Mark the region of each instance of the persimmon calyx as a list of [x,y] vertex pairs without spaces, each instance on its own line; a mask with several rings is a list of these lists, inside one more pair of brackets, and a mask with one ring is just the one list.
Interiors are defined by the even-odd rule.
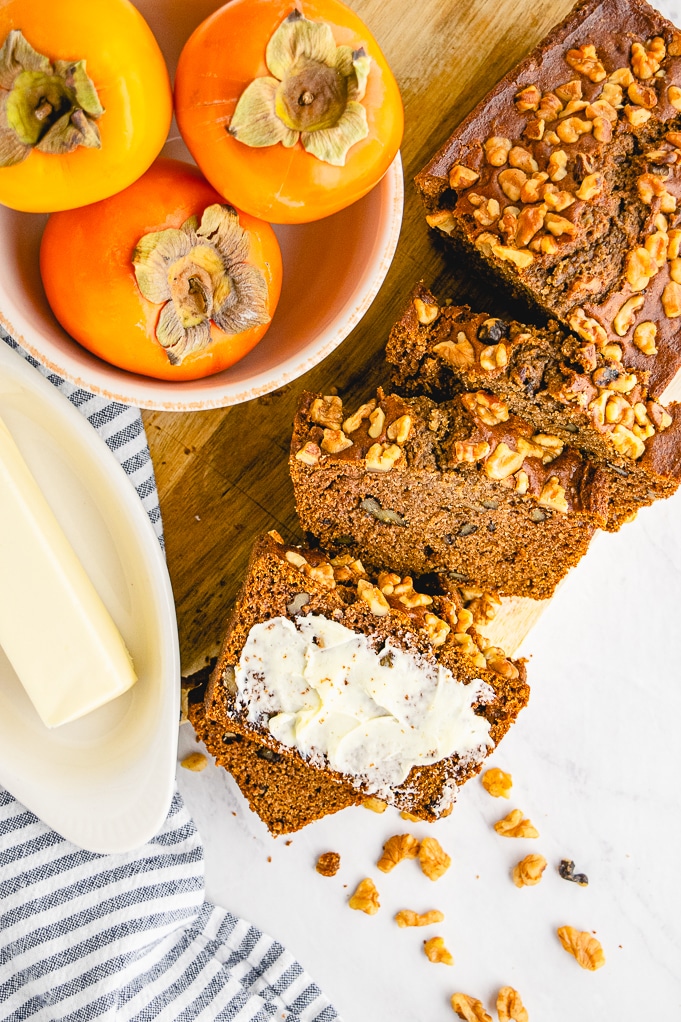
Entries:
[[101,148],[101,139],[96,121],[104,112],[93,83],[87,74],[85,60],[52,62],[34,49],[19,30],[10,30],[0,50],[0,167],[6,167],[22,162],[35,149],[45,153],[60,154],[70,153],[78,147]]
[[336,46],[329,24],[308,20],[295,8],[274,32],[266,48],[266,63],[271,75],[257,78],[248,85],[238,100],[228,131],[236,140],[253,147],[263,147],[280,143],[286,147],[293,147],[299,139],[305,150],[321,160],[337,166],[344,166],[349,148],[367,136],[369,131],[365,107],[360,103],[365,94],[371,59],[363,49],[353,50],[347,45]]
[[211,340],[210,329],[211,321],[226,334],[238,334],[249,328],[269,322],[267,282],[261,270],[247,262],[250,244],[249,235],[240,225],[236,211],[228,205],[213,204],[204,210],[200,222],[195,216],[188,219],[179,229],[173,228],[144,235],[136,245],[132,260],[138,286],[143,296],[153,303],[162,305],[156,329],[156,338],[164,349],[171,364],[179,365],[188,354],[206,349]]

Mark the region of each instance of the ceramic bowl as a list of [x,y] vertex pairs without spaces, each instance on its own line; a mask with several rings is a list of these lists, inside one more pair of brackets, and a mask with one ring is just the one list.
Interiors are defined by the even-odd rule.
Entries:
[[[282,251],[284,274],[281,297],[271,325],[261,342],[241,361],[221,373],[195,381],[169,383],[133,374],[105,363],[69,337],[51,313],[40,281],[38,252],[46,216],[19,213],[0,205],[0,324],[37,359],[72,382],[111,399],[145,408],[173,411],[192,411],[242,403],[283,386],[318,364],[349,334],[366,312],[382,284],[394,254],[402,221],[403,181],[399,154],[379,184],[363,199],[335,215],[310,224],[275,227]],[[175,0],[137,0],[137,4],[157,37],[173,75],[181,47],[193,29],[220,3],[209,0],[188,4]],[[181,159],[190,159],[174,125],[162,154]]]

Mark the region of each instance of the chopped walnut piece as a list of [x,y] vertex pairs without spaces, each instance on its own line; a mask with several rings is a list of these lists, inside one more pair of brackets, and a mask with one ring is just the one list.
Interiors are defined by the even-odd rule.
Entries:
[[567,153],[561,149],[550,154],[547,170],[551,181],[556,182],[564,179],[567,175]]
[[596,320],[587,316],[582,308],[576,308],[570,316],[568,322],[572,330],[585,340],[596,345],[599,348],[607,343],[607,334],[604,327]]
[[579,100],[582,96],[582,82],[578,79],[574,79],[556,87],[555,92],[558,97],[565,102],[569,102],[573,100]]
[[509,798],[509,793],[512,787],[512,776],[499,768],[494,767],[489,769],[482,775],[481,780],[484,788],[491,796]]
[[596,49],[594,45],[588,44],[575,49],[568,50],[565,58],[568,64],[580,73],[585,75],[591,81],[595,83],[599,82],[606,78],[606,71],[598,57]]
[[437,319],[440,313],[439,307],[436,305],[423,303],[423,300],[417,297],[413,302],[416,312],[418,321],[423,325],[430,325]]
[[520,995],[515,989],[509,986],[505,986],[500,989],[497,997],[496,1006],[499,1019],[499,1022],[529,1022],[529,1016],[527,1011],[523,1005]]
[[443,913],[437,910],[431,910],[422,914],[418,914],[414,911],[405,909],[398,911],[395,917],[398,926],[402,928],[409,927],[420,927],[442,922],[445,918]]
[[517,218],[515,237],[516,244],[522,247],[526,246],[542,228],[544,224],[544,219],[548,209],[547,205],[542,203],[538,206],[529,205],[524,207]]
[[484,424],[491,426],[508,420],[509,416],[508,404],[499,396],[483,391],[467,392],[461,396],[461,402],[470,414],[480,419]]
[[512,144],[510,140],[504,137],[498,136],[492,136],[485,141],[484,145],[487,161],[490,165],[497,167],[502,166],[507,163],[508,154],[512,148]]
[[497,244],[492,245],[492,253],[503,261],[511,262],[520,269],[524,269],[531,265],[534,260],[534,256],[530,252],[517,250],[510,247]]
[[378,587],[373,585],[365,580],[360,578],[357,584],[357,589],[359,597],[366,603],[373,614],[380,617],[388,615],[390,610],[390,605],[383,594]]
[[204,754],[197,752],[195,752],[188,755],[181,760],[181,766],[186,769],[193,772],[202,772],[208,764],[208,760]]
[[608,77],[608,81],[626,87],[634,80],[633,75],[629,67],[621,67],[612,72]]
[[480,175],[475,171],[467,167],[460,164],[455,164],[451,169],[449,175],[449,183],[451,188],[455,190],[461,190],[469,187],[479,180]]
[[419,842],[411,833],[391,836],[383,845],[383,852],[377,863],[377,868],[386,873],[390,872],[398,863],[405,859],[414,859],[418,857],[420,848]]
[[451,630],[450,626],[443,620],[436,615],[427,612],[424,617],[424,625],[430,641],[434,647],[442,645],[446,640]]
[[639,126],[648,121],[651,116],[651,112],[641,107],[628,105],[624,107],[624,112],[630,124],[635,127]]
[[681,285],[671,280],[664,288],[661,299],[665,314],[669,318],[678,318],[681,314]]
[[455,965],[453,957],[445,945],[443,937],[434,937],[424,941],[423,949],[426,956],[431,962],[445,964],[451,966]]
[[309,466],[313,466],[319,463],[321,456],[321,450],[319,446],[312,442],[308,442],[301,447],[295,454],[296,459]]
[[513,146],[510,151],[508,157],[508,162],[510,167],[518,169],[529,175],[538,171],[538,164],[532,155],[530,151],[521,146]]
[[318,873],[326,877],[333,876],[337,873],[340,866],[340,855],[336,852],[327,852],[319,855],[315,868]]
[[666,410],[659,404],[653,401],[647,401],[647,407],[648,415],[658,430],[662,431],[671,425],[672,418]]
[[515,97],[515,103],[519,112],[524,112],[533,111],[537,109],[541,100],[541,93],[536,85],[530,85],[518,92]]
[[649,44],[648,50],[641,42],[632,42],[630,61],[634,73],[640,80],[646,80],[654,76],[660,67],[660,63],[665,54],[664,41],[657,37]]
[[567,859],[561,859],[559,866],[558,871],[561,878],[577,884],[580,886],[588,886],[588,877],[582,873],[575,873],[575,864],[573,860]]
[[522,188],[527,179],[527,175],[523,170],[516,168],[502,170],[498,177],[499,184],[506,197],[513,202],[517,202],[520,198]]
[[593,132],[593,122],[573,115],[559,122],[556,128],[556,132],[562,142],[569,144],[577,142],[581,135]]
[[381,815],[387,809],[387,803],[375,797],[367,797],[362,803],[363,807]]
[[681,110],[681,88],[672,85],[668,87],[667,94],[670,103],[676,110]]
[[569,508],[565,493],[565,489],[560,483],[556,476],[551,476],[544,485],[537,500],[540,505],[566,514]]
[[450,364],[458,368],[463,368],[473,365],[475,361],[475,349],[462,330],[457,336],[457,342],[447,341],[441,342],[433,346],[433,351]]
[[326,453],[331,454],[337,454],[353,446],[353,441],[345,435],[341,428],[335,429],[325,428],[323,431],[323,438],[321,444],[321,450]]
[[310,406],[309,417],[313,422],[331,429],[340,429],[342,422],[342,402],[340,397],[333,395],[315,398]]
[[557,929],[557,934],[564,949],[573,956],[582,968],[594,971],[605,964],[605,956],[600,942],[588,931],[579,931],[575,928],[570,926],[564,926]]
[[634,82],[628,87],[627,92],[628,98],[636,105],[648,110],[654,108],[657,104],[657,94],[654,88],[643,85],[639,82]]
[[487,457],[491,449],[489,443],[485,441],[475,443],[471,441],[455,441],[455,457],[458,462],[474,463]]
[[540,835],[529,819],[524,818],[521,810],[515,809],[505,817],[494,824],[494,830],[502,836],[514,838],[538,838]]
[[303,568],[309,564],[306,559],[298,550],[287,550],[285,553],[285,559],[297,568]]
[[523,135],[529,139],[534,140],[541,141],[544,135],[545,127],[545,120],[542,118],[536,117],[528,121],[523,131]]
[[533,886],[539,883],[548,863],[542,855],[534,854],[529,854],[515,865],[512,872],[513,881],[516,886],[520,888],[524,886]]
[[563,102],[552,92],[546,92],[543,96],[539,107],[536,112],[538,118],[542,119],[546,122],[550,122],[556,119],[558,115],[563,109]]
[[485,1011],[481,1001],[465,994],[457,992],[452,995],[450,1004],[459,1017],[467,1022],[492,1022],[491,1016]]
[[643,295],[635,295],[626,300],[615,316],[613,322],[613,326],[616,334],[621,337],[625,336],[635,322],[635,314],[643,305],[645,300]]
[[402,449],[396,444],[384,444],[376,443],[370,447],[366,454],[365,461],[367,471],[386,472],[392,469],[402,455]]
[[314,566],[307,566],[304,568],[306,575],[318,583],[328,588],[334,589],[336,584],[334,570],[330,563],[322,562]]
[[402,810],[399,815],[403,819],[412,822],[423,822],[419,817],[407,811]]
[[354,893],[350,898],[348,902],[349,907],[355,910],[361,911],[369,915],[373,915],[377,913],[380,907],[379,895],[372,878],[364,878],[358,885]]
[[610,434],[610,438],[613,445],[618,452],[624,456],[636,460],[642,456],[645,452],[645,443],[629,429],[621,424],[617,424]]
[[633,340],[636,347],[646,355],[652,355],[657,354],[656,340],[657,336],[657,327],[655,323],[651,321],[644,321],[637,326],[634,331]]
[[440,230],[449,235],[454,231],[455,225],[454,217],[451,211],[441,210],[426,216],[426,221],[431,228]]
[[346,419],[341,426],[345,434],[354,432],[360,427],[363,420],[369,417],[376,407],[376,399],[371,399],[370,401],[361,405],[358,410]]
[[601,173],[597,172],[586,176],[583,180],[576,194],[578,199],[587,200],[599,197],[603,193],[605,186],[605,176]]
[[480,364],[483,369],[487,371],[491,371],[497,368],[503,368],[508,362],[508,352],[506,346],[502,341],[496,344],[487,346],[483,348],[480,354]]
[[656,274],[658,269],[654,260],[646,248],[638,247],[627,254],[625,276],[633,291],[642,291],[647,287],[651,278]]
[[573,222],[566,218],[561,217],[553,213],[547,213],[544,221],[544,225],[550,233],[557,237],[564,235],[573,236],[577,233],[577,227]]
[[451,864],[451,858],[442,848],[437,840],[432,837],[426,837],[421,841],[418,856],[422,871],[428,878],[434,881],[441,877],[449,868]]
[[514,451],[501,441],[484,463],[484,470],[488,478],[499,481],[508,478],[521,468],[525,459],[524,453],[520,451]]
[[388,439],[393,440],[399,445],[406,443],[410,436],[412,424],[412,418],[407,414],[401,416],[390,424],[387,430],[387,435]]
[[368,431],[368,435],[373,439],[377,439],[383,431],[385,420],[385,414],[381,406],[377,407],[370,413],[369,418],[370,425]]

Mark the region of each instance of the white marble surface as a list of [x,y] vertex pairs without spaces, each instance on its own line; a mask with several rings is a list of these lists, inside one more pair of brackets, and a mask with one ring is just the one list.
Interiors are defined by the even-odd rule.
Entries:
[[[206,843],[207,896],[257,923],[285,943],[324,988],[347,1022],[441,1022],[456,1019],[448,1000],[455,990],[481,997],[491,1015],[498,987],[508,984],[520,990],[532,1022],[642,1022],[681,1019],[681,762],[681,493],[644,511],[617,535],[599,535],[588,555],[572,573],[524,645],[532,691],[530,704],[489,762],[512,773],[514,782],[510,800],[490,798],[476,778],[463,788],[452,816],[433,825],[405,823],[392,808],[380,816],[361,808],[347,810],[286,838],[272,839],[224,771],[211,765],[200,774],[178,769],[179,784]],[[428,881],[415,862],[403,862],[388,876],[374,868],[384,839],[402,831],[435,835],[454,860],[450,871],[437,882]],[[566,924],[596,933],[605,950],[607,965],[593,973],[582,970],[557,942],[556,927]],[[498,837],[492,823],[517,806],[533,820],[541,835],[534,841]],[[550,863],[539,886],[517,890],[510,877],[511,867],[529,852],[542,853]],[[359,879],[373,876],[381,896],[381,909],[374,918],[349,909],[346,903]],[[446,921],[429,929],[399,929],[392,918],[399,908],[443,910]],[[420,947],[425,936],[441,935],[456,959],[453,968],[428,962]],[[561,857],[571,857],[591,881],[586,889],[560,879],[556,870]],[[334,878],[323,878],[313,870],[317,855],[330,849],[341,853],[341,869]],[[197,748],[190,726],[181,727],[180,755]]]

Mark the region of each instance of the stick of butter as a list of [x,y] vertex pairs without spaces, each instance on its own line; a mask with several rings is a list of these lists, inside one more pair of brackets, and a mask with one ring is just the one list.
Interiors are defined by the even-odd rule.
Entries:
[[54,727],[79,718],[128,690],[137,678],[122,637],[53,514],[5,424],[0,419],[0,644],[46,727]]

